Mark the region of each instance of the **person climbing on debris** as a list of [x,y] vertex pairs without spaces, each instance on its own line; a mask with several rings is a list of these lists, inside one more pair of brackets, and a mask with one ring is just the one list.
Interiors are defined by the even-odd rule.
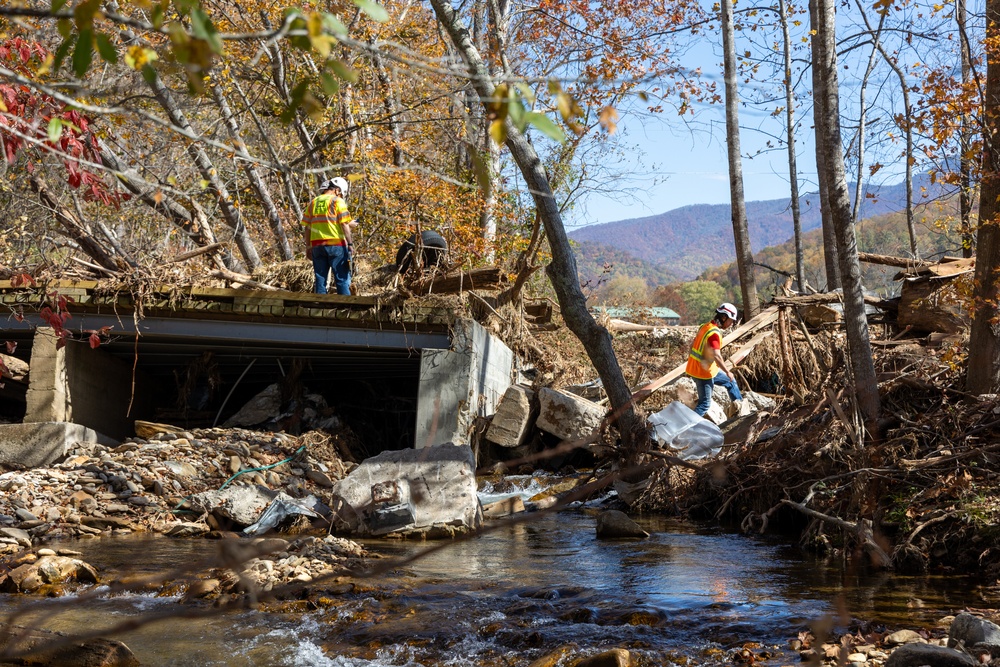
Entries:
[[348,210],[344,199],[349,187],[346,178],[336,177],[322,182],[320,186],[321,194],[311,200],[303,214],[302,224],[305,228],[304,238],[307,247],[306,256],[312,261],[315,274],[315,294],[327,294],[328,277],[332,269],[337,294],[351,295],[351,264],[353,249],[352,225],[356,225]]
[[732,303],[722,303],[717,309],[714,318],[700,327],[691,347],[685,372],[694,380],[697,388],[698,402],[694,410],[699,416],[704,416],[711,406],[713,387],[717,385],[724,386],[733,402],[742,400],[742,396],[733,376],[721,354],[722,331],[736,324],[737,308]]

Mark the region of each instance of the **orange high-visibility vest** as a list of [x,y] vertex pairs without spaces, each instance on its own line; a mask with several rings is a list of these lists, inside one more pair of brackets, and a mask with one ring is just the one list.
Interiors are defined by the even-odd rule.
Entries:
[[713,334],[719,335],[721,344],[722,330],[713,322],[708,322],[701,326],[695,338],[690,351],[686,368],[686,373],[693,377],[706,380],[714,378],[720,370],[713,360],[710,365],[706,365],[706,351],[708,340]]

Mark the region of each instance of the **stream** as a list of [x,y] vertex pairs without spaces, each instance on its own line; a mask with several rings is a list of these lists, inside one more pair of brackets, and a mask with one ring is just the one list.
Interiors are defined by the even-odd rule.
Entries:
[[[595,512],[581,509],[545,515],[449,546],[329,597],[323,608],[299,614],[246,611],[220,613],[205,619],[168,618],[119,636],[146,666],[234,665],[343,666],[479,666],[524,665],[566,644],[588,653],[615,647],[627,648],[645,664],[725,664],[727,651],[752,641],[768,651],[775,665],[799,662],[788,650],[786,642],[815,621],[843,609],[851,617],[897,628],[931,627],[939,618],[966,607],[997,607],[1000,593],[958,577],[913,577],[841,568],[840,563],[807,556],[785,543],[739,535],[657,517],[637,519],[652,536],[645,540],[597,541],[594,534]],[[72,542],[71,546],[108,579],[117,573],[162,571],[212,555],[219,541],[138,537]],[[69,631],[105,626],[177,607],[178,598],[131,594],[74,601],[71,605],[51,600],[6,597],[5,609],[28,604],[27,617],[50,629]],[[438,542],[364,541],[366,547],[395,558],[408,557]]]

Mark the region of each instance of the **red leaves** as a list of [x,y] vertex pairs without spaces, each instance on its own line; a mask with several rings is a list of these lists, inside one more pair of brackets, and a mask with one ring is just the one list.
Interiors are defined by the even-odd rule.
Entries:
[[[99,144],[92,132],[92,121],[82,111],[67,108],[63,103],[47,95],[35,93],[30,86],[0,83],[0,98],[7,113],[0,117],[0,138],[4,147],[4,157],[8,163],[14,163],[22,151],[37,153],[53,153],[62,159],[67,171],[67,181],[73,188],[82,189],[84,199],[114,205],[117,209],[122,196],[110,188],[99,175],[81,166],[81,161],[101,163]],[[34,59],[44,60],[48,52],[39,44],[17,37],[0,40],[0,62],[27,78],[33,78],[35,74],[29,63]],[[28,170],[34,166],[29,160]]]
[[26,273],[12,275],[11,280],[12,287],[33,286],[31,287],[37,286],[32,276]]
[[111,326],[104,326],[97,330],[89,330],[88,332],[90,335],[88,339],[89,344],[92,349],[95,349],[101,345],[104,340],[108,337],[112,328]]
[[17,345],[17,341],[6,341],[5,343],[7,354],[12,354],[16,351]]

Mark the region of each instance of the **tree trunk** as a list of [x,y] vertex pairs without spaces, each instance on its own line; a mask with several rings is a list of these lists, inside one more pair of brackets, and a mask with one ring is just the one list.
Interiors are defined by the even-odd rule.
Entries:
[[[207,154],[197,141],[188,141],[187,152],[197,167],[203,179],[208,182],[226,222],[233,230],[235,242],[244,260],[252,270],[260,264],[258,253],[238,210],[233,206],[229,192],[218,176],[218,173]],[[156,99],[168,114],[172,124],[189,134],[196,134],[175,100],[170,90],[163,82],[156,70],[147,66],[147,71],[143,73],[143,78],[153,92]],[[123,29],[118,32],[125,45],[140,45],[140,40],[131,30]],[[107,4],[113,11],[117,11],[118,3],[113,0]]]
[[[915,162],[913,138],[912,108],[909,97],[909,83],[903,70],[885,49],[880,38],[882,25],[884,18],[884,13],[880,22],[878,31],[872,33],[875,46],[883,58],[899,79],[904,104],[903,115],[904,123],[902,129],[906,136],[905,164],[906,218],[911,254],[914,259],[920,259],[917,241],[913,205],[913,166]],[[861,3],[856,1],[868,31],[872,32],[867,16]]]
[[720,8],[723,39],[727,140],[731,201],[731,214],[743,302],[746,319],[754,317],[759,310],[752,252],[747,223],[741,156],[738,110],[739,100],[733,19],[733,0],[721,0]]
[[[985,98],[983,107],[984,145],[974,290],[975,308],[970,337],[967,388],[971,394],[996,393],[1000,388],[1000,310],[997,305],[998,291],[998,272],[1000,268],[1000,178],[1000,65],[996,48],[988,49]],[[1000,0],[986,0],[986,35],[988,43],[996,44],[1000,36]]]
[[834,0],[810,0],[810,12],[815,31],[812,38],[814,79],[819,85],[814,91],[814,111],[817,136],[816,143],[823,146],[825,160],[817,163],[819,180],[826,183],[830,201],[831,214],[836,234],[840,270],[843,283],[843,298],[850,362],[858,404],[866,427],[871,435],[878,438],[877,422],[880,404],[868,329],[853,221],[842,148],[839,107],[838,79],[835,46],[836,41]]
[[[971,175],[973,167],[971,152],[972,136],[973,131],[967,114],[962,114],[959,138],[960,153],[959,168],[960,189],[959,193],[960,213],[960,228],[962,235],[962,256],[967,258],[972,257],[975,244],[975,238],[971,221],[972,201]],[[961,54],[961,77],[963,88],[967,86],[971,77],[971,57],[967,31],[967,21],[966,0],[956,0],[956,19],[958,26]]]
[[[866,98],[867,86],[874,68],[878,50],[877,46],[873,46],[860,87],[859,96],[859,118],[857,136],[857,162],[855,191],[852,216],[855,221],[859,221],[861,214],[861,203],[863,196],[865,141],[867,110]],[[878,43],[886,16],[886,12],[881,12],[878,28],[872,38]],[[863,6],[856,0],[859,10],[867,25],[867,17],[864,12]]]
[[384,59],[376,49],[372,53],[372,59],[375,66],[375,71],[378,79],[383,88],[383,103],[392,140],[392,162],[394,166],[399,167],[403,166],[402,153],[402,144],[400,124],[403,119],[401,107],[396,89],[389,71],[385,64]]
[[[581,341],[602,380],[624,441],[629,461],[636,461],[640,446],[644,445],[645,423],[633,407],[631,393],[614,353],[610,333],[594,320],[587,309],[585,298],[580,288],[575,262],[555,199],[540,159],[527,139],[508,121],[506,143],[532,195],[548,239],[553,258],[547,272],[558,297],[563,316],[568,326]],[[493,98],[495,87],[477,49],[473,45],[467,29],[462,25],[451,6],[450,0],[431,0],[435,13],[453,43],[463,56],[481,101]]]
[[805,293],[806,285],[804,270],[804,255],[802,239],[800,207],[797,174],[797,159],[795,145],[794,90],[792,80],[791,40],[788,22],[788,12],[786,0],[779,0],[779,16],[782,28],[783,38],[784,72],[784,82],[786,101],[786,131],[791,201],[794,235],[796,277],[800,292]]
[[[155,185],[142,178],[137,172],[122,161],[111,149],[103,139],[98,139],[101,150],[102,163],[114,172],[119,182],[151,208],[181,229],[196,246],[203,247],[218,243],[205,213],[196,205],[193,212]],[[227,269],[234,271],[245,271],[245,267],[229,248],[225,248],[219,252]]]
[[[837,238],[833,223],[827,182],[820,176],[818,183],[821,213],[824,260],[827,283],[826,290],[831,291],[842,287],[838,257]],[[814,8],[815,0],[810,0],[810,26],[813,34],[812,45],[812,82],[814,92],[822,88],[823,83],[820,79],[821,71],[829,67],[821,65],[823,54],[823,48],[816,40],[817,18]],[[826,164],[826,151],[823,142],[819,140],[821,119],[814,103],[814,120],[817,139],[815,149],[817,166]],[[841,146],[837,144],[838,154]]]
[[292,259],[293,255],[279,212],[271,196],[270,191],[258,172],[241,137],[241,131],[218,81],[214,81],[208,84],[213,97],[219,107],[230,133],[237,156],[243,159],[243,169],[268,219],[282,260],[287,261]]

